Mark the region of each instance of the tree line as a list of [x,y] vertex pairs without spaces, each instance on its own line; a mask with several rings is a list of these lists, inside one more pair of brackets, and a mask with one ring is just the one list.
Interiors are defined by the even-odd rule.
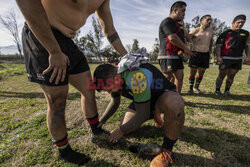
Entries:
[[[77,33],[74,39],[73,39],[80,49],[85,55],[89,61],[102,61],[106,58],[113,59],[117,59],[119,56],[117,52],[109,45],[105,46],[103,41],[105,36],[98,21],[92,16],[92,25],[93,29],[89,31],[86,35],[80,36],[81,33],[80,30]],[[5,29],[9,31],[10,35],[13,37],[13,41],[17,46],[20,58],[23,58],[22,53],[21,41],[18,34],[18,28],[16,16],[15,12],[12,10],[4,16],[0,16],[0,23]],[[215,47],[215,42],[219,35],[226,30],[230,28],[223,22],[216,18],[213,18],[211,25],[214,31],[214,40],[213,47]],[[156,61],[158,56],[159,48],[159,39],[155,37],[154,43],[152,47],[152,51],[148,52],[151,61]],[[189,33],[191,29],[200,27],[200,16],[198,15],[191,20],[191,23],[185,23],[185,28]],[[127,44],[125,47],[128,52],[133,52],[141,48],[139,46],[139,41],[134,38],[132,44]]]

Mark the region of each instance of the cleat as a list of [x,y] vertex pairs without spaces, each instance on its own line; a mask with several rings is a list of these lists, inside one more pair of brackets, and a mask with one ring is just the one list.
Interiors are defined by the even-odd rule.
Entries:
[[90,159],[91,158],[86,155],[79,152],[77,152],[71,149],[72,148],[68,145],[64,150],[59,151],[59,158],[57,159],[62,160],[64,160],[66,162],[75,164],[79,165],[83,165],[89,161]]
[[219,96],[223,94],[219,91],[215,91],[214,94],[217,96]]
[[232,96],[232,95],[229,91],[225,91],[224,94],[226,96]]
[[188,95],[189,93],[189,95],[194,93],[194,91],[190,89],[187,93]]
[[150,166],[151,167],[167,167],[169,163],[172,164],[173,162],[173,161],[169,153],[165,150],[163,151],[159,154],[151,161]]
[[203,92],[201,92],[198,88],[194,88],[194,92],[198,94],[203,94]]
[[159,155],[157,154],[161,153],[162,149],[162,147],[155,143],[149,143],[145,144],[137,143],[133,143],[129,146],[129,150],[134,153],[137,153],[143,155]]
[[91,135],[90,141],[93,143],[100,143],[106,141],[107,141],[107,139],[110,134],[108,131],[104,130],[101,128],[100,128],[94,133],[90,131],[90,137]]

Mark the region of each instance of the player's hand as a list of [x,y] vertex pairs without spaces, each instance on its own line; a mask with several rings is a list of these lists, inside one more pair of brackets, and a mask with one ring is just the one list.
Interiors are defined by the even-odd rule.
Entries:
[[56,54],[50,54],[48,60],[49,58],[49,65],[47,69],[43,71],[43,75],[49,73],[51,71],[53,71],[49,81],[51,83],[55,80],[55,84],[57,84],[64,81],[66,76],[66,70],[68,65],[69,67],[70,63],[69,58],[62,52],[60,52]]
[[224,62],[223,61],[222,57],[218,56],[220,57],[217,57],[217,64],[220,65]]
[[250,65],[250,56],[248,56],[244,59],[243,64],[245,64]]
[[[190,57],[194,57],[195,55],[190,49],[186,48],[184,51],[184,57],[185,59]],[[186,57],[185,58],[185,56],[186,56]]]
[[117,128],[111,132],[110,136],[108,137],[108,141],[112,143],[115,143],[123,137],[123,133],[120,129],[120,127]]
[[156,128],[162,128],[164,124],[162,121],[161,116],[159,112],[155,112],[154,121]]

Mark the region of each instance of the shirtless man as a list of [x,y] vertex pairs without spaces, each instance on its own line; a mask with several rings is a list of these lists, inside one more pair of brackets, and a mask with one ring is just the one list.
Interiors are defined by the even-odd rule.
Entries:
[[224,94],[228,96],[231,95],[230,90],[231,85],[233,84],[234,78],[238,71],[242,69],[243,50],[244,52],[244,49],[246,54],[246,58],[243,62],[248,63],[250,60],[249,49],[247,44],[247,40],[249,37],[249,32],[241,28],[244,26],[246,20],[246,16],[244,15],[239,15],[234,18],[234,19],[232,23],[232,28],[222,33],[218,38],[216,42],[216,53],[217,59],[219,66],[219,72],[218,76],[216,80],[216,89],[214,93],[216,95],[221,95],[220,89],[224,79],[226,75],[227,77],[226,83],[225,87]]
[[23,29],[22,36],[23,48],[27,73],[30,81],[40,84],[45,96],[48,105],[47,114],[47,124],[49,131],[52,136],[53,141],[58,147],[60,158],[72,163],[83,164],[87,162],[90,158],[80,153],[73,151],[68,143],[65,119],[65,109],[68,92],[68,83],[74,86],[81,94],[81,102],[82,110],[87,119],[93,134],[97,134],[102,131],[99,126],[99,123],[94,90],[87,89],[87,77],[92,77],[85,57],[71,39],[75,36],[77,30],[84,25],[89,15],[96,12],[98,19],[105,34],[113,48],[122,56],[128,53],[123,46],[114,27],[110,7],[110,0],[16,0],[19,7],[25,18],[26,22]]
[[[210,15],[205,15],[201,17],[200,22],[200,27],[195,28],[195,29],[190,32],[190,35],[193,35],[192,41],[193,45],[193,51],[196,56],[190,58],[189,60],[190,74],[189,79],[190,89],[187,94],[192,94],[193,92],[193,85],[194,87],[194,92],[199,94],[202,93],[199,89],[199,86],[201,82],[204,75],[206,69],[209,68],[210,53],[211,51],[213,40],[213,30],[210,26],[212,20]],[[198,71],[198,75],[196,76],[196,80],[195,87],[194,85],[195,77],[195,75]]]
[[179,22],[183,21],[185,15],[186,7],[187,6],[185,2],[181,1],[177,1],[171,6],[170,13],[169,17],[165,18],[161,23],[159,29],[159,33],[160,47],[158,56],[159,64],[163,73],[166,78],[170,80],[172,76],[174,76],[178,94],[179,93],[181,93],[183,82],[184,72],[183,74],[184,65],[183,67],[182,56],[185,52],[184,56],[193,56],[193,54],[185,44],[185,32],[184,30],[179,23]]

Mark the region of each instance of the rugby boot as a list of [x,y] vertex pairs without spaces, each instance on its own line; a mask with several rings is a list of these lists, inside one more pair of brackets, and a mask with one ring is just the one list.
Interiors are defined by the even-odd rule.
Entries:
[[225,91],[224,94],[226,96],[231,96],[233,95],[229,92],[231,91]]
[[150,166],[151,167],[167,167],[169,163],[172,164],[173,162],[173,161],[170,155],[172,153],[168,153],[164,148],[163,151],[159,154],[151,161]]
[[223,94],[219,91],[215,91],[214,94],[217,96],[219,96]]
[[198,88],[194,88],[194,92],[198,94],[203,94],[203,92],[201,92]]
[[99,143],[104,141],[108,141],[107,140],[110,134],[109,132],[105,130],[100,127],[99,129],[94,132],[93,133],[90,129],[90,134],[91,138],[90,136],[90,141],[93,143]]
[[62,149],[59,149],[59,160],[64,160],[65,162],[74,163],[72,164],[82,165],[86,163],[90,160],[90,159],[91,158],[86,155],[79,152],[73,151],[69,144],[68,146],[67,144],[66,148]]

